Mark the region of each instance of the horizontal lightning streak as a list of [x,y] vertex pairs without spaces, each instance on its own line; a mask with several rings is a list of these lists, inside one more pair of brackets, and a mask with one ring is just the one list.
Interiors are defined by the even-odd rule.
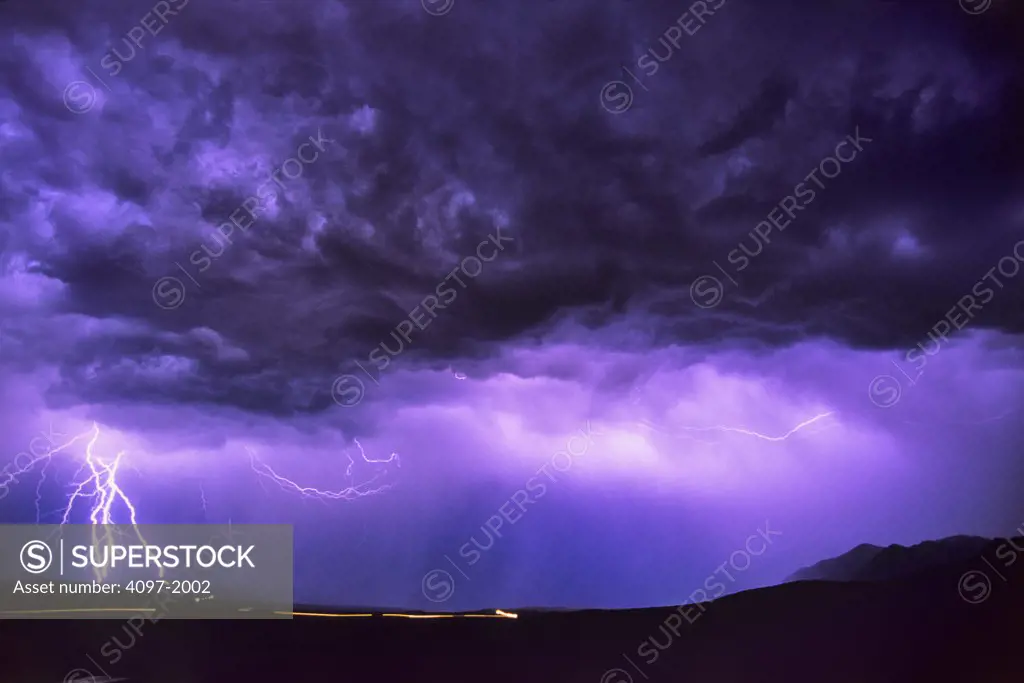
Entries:
[[[829,411],[815,416],[800,423],[781,436],[773,436],[740,427],[733,427],[722,425],[707,427],[680,426],[675,428],[691,432],[720,432],[735,433],[753,437],[771,442],[779,442],[784,441],[800,431],[824,419],[834,415],[834,411]],[[647,420],[641,420],[640,424],[659,432],[672,435],[684,436],[692,439],[689,435],[675,433],[658,426]],[[693,439],[702,443],[713,445],[716,442],[701,441],[697,439]]]
[[694,427],[682,427],[680,428],[689,431],[716,431],[729,432],[747,435],[773,442],[778,442],[783,441],[803,429],[813,424],[834,414],[834,410],[829,412],[822,413],[800,423],[781,436],[769,436],[755,431],[737,427],[722,426],[706,427],[702,428]]
[[[384,473],[379,473],[366,482],[334,490],[322,489],[310,486],[304,486],[278,473],[270,466],[259,460],[252,448],[245,446],[249,454],[251,469],[261,477],[274,483],[283,490],[294,493],[306,498],[324,501],[331,500],[352,500],[380,493],[392,488],[393,484],[383,484],[374,488],[373,483],[382,477]],[[354,440],[364,461],[370,463],[393,463],[400,468],[400,460],[397,453],[392,452],[389,457],[381,459],[372,459],[368,457],[358,440]],[[351,476],[354,459],[346,452],[349,461],[345,474]]]

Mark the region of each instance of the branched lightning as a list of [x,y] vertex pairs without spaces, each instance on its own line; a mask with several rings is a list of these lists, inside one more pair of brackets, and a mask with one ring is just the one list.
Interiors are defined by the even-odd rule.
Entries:
[[[74,480],[79,482],[70,497],[62,518],[61,524],[69,523],[75,502],[81,498],[93,499],[89,520],[94,527],[92,532],[93,546],[97,547],[101,542],[107,545],[108,549],[114,545],[114,531],[112,525],[118,524],[113,513],[115,502],[127,511],[129,522],[136,536],[143,545],[147,544],[138,527],[136,508],[117,481],[117,473],[126,452],[120,450],[112,460],[106,462],[94,454],[93,450],[100,436],[99,424],[93,423],[93,436],[87,444],[85,462],[76,473]],[[107,574],[107,567],[96,567],[97,579],[102,580]],[[85,479],[79,479],[86,468],[90,471]],[[102,533],[97,532],[97,525],[102,525]],[[159,576],[164,576],[162,567]]]
[[[35,504],[37,524],[41,518],[42,487],[54,455],[65,451],[79,441],[89,437],[85,450],[85,460],[76,472],[70,485],[73,489],[62,511],[60,525],[70,524],[77,503],[85,498],[91,501],[88,518],[93,527],[92,536],[94,547],[102,543],[112,547],[114,543],[112,525],[118,524],[115,518],[115,511],[119,508],[125,512],[128,521],[140,541],[146,543],[138,528],[136,508],[118,482],[117,477],[125,452],[121,451],[111,458],[102,458],[93,452],[101,434],[99,424],[93,423],[92,428],[41,454],[33,457],[26,463],[6,474],[5,484],[29,472],[42,462],[40,478],[36,488]],[[97,579],[102,580],[107,574],[107,569],[96,567]]]
[[[98,453],[101,430],[99,424],[94,422],[90,429],[38,455],[33,454],[28,460],[15,463],[0,470],[0,485],[5,487],[40,467],[40,477],[35,490],[36,523],[42,523],[43,486],[47,479],[47,471],[55,455],[68,451],[75,444],[86,439],[83,461],[69,483],[70,492],[60,512],[60,525],[72,524],[77,512],[83,505],[87,508],[94,549],[105,545],[108,549],[115,545],[115,536],[131,535],[146,544],[139,528],[137,508],[118,480],[118,474],[122,467],[132,467],[125,460],[125,450],[105,456]],[[277,473],[268,465],[260,461],[253,450],[247,447],[253,470],[260,475],[260,483],[269,480],[285,490],[321,500],[351,500],[382,492],[391,488],[392,484],[376,484],[386,471],[379,472],[368,481],[336,490],[325,490],[303,486]],[[401,465],[399,455],[393,451],[388,457],[377,459],[369,458],[358,440],[354,440],[362,461],[368,463]],[[204,485],[200,484],[200,497],[205,519],[208,506]],[[351,476],[355,461],[346,448],[348,463],[345,474]],[[107,567],[95,567],[97,580],[103,580],[108,574]]]
[[[100,429],[94,422],[91,440],[87,443],[85,461],[76,473],[74,481],[79,481],[70,497],[62,518],[61,524],[68,524],[76,501],[81,498],[89,498],[94,500],[89,517],[91,524],[115,524],[113,517],[113,504],[120,501],[127,510],[131,524],[136,525],[136,509],[117,482],[117,473],[125,452],[120,450],[111,461],[105,462],[92,452],[100,436]],[[78,479],[87,467],[90,475],[82,480]]]
[[[290,479],[279,474],[268,465],[259,460],[252,448],[245,447],[249,454],[252,469],[263,479],[271,481],[283,490],[298,494],[303,497],[322,501],[337,500],[351,500],[383,492],[391,488],[393,484],[384,484],[374,487],[374,483],[386,473],[379,473],[366,482],[334,490],[319,489],[314,487],[303,486]],[[358,448],[363,461],[370,463],[394,463],[400,467],[400,460],[397,453],[392,452],[389,457],[382,459],[369,459],[359,441],[353,440]],[[345,474],[351,476],[355,461],[346,450],[346,456],[349,462]]]
[[40,481],[37,485],[35,502],[36,516],[36,522],[40,523],[42,515],[40,507],[42,498],[42,485],[45,478],[47,469],[52,461],[52,456],[68,448],[76,442],[88,436],[90,432],[86,432],[71,439],[63,444],[38,455],[33,454],[26,464],[19,465],[16,457],[13,469],[6,468],[0,472],[0,485],[5,486],[17,481],[23,476],[34,470],[36,466],[42,463]]

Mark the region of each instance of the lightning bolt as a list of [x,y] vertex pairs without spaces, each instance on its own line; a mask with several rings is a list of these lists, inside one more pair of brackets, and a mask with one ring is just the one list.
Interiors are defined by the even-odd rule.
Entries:
[[47,460],[42,466],[39,480],[36,487],[35,505],[36,515],[36,523],[39,524],[41,523],[42,488],[45,481],[49,463],[51,461]]
[[16,457],[13,470],[6,466],[0,473],[0,486],[6,486],[12,482],[16,483],[20,478],[35,469],[38,464],[42,462],[40,482],[37,484],[35,505],[36,513],[36,522],[39,524],[42,516],[40,507],[42,496],[41,488],[46,475],[46,471],[52,460],[53,455],[68,448],[76,442],[88,436],[88,431],[73,438],[65,443],[49,450],[39,455],[35,455],[25,464],[18,466]]
[[[358,439],[353,439],[354,444],[358,447],[361,457],[365,462],[376,463],[386,463],[395,462],[396,466],[400,467],[400,460],[398,454],[393,451],[388,458],[382,459],[370,459],[366,454]],[[346,455],[349,460],[349,464],[346,470],[346,475],[351,477],[351,472],[354,461],[346,450]]]
[[205,494],[204,486],[200,483],[200,496],[204,519],[205,521],[208,511],[207,500]]
[[120,501],[128,511],[131,524],[136,525],[136,509],[117,482],[117,472],[125,452],[118,452],[110,462],[105,462],[92,452],[100,436],[99,424],[94,423],[91,438],[86,447],[86,460],[76,473],[75,480],[79,478],[85,469],[89,468],[89,476],[79,482],[70,497],[60,524],[68,524],[76,501],[82,498],[89,498],[95,501],[89,515],[90,522],[95,525],[100,524],[115,524],[113,517],[113,504]]
[[[816,415],[798,424],[781,436],[773,436],[740,427],[733,427],[722,425],[707,427],[699,427],[681,426],[677,428],[688,432],[720,432],[735,433],[753,437],[770,442],[780,442],[788,439],[795,434],[810,426],[835,414],[835,411],[830,411]],[[680,434],[665,430],[647,420],[641,420],[640,424],[665,434],[683,436],[707,444],[713,445],[717,442],[703,441],[684,434]]]
[[[77,442],[89,436],[91,432],[87,431],[72,438],[66,442],[30,459],[27,463],[10,471],[6,469],[2,472],[7,476],[4,480],[0,481],[0,485],[6,485],[11,482],[17,482],[20,477],[29,473],[42,463],[40,470],[40,478],[36,487],[35,507],[36,513],[36,524],[40,523],[43,516],[41,509],[42,497],[42,487],[45,482],[48,469],[54,455],[67,449]],[[51,425],[51,434],[54,432]]]
[[[370,495],[377,494],[392,488],[393,484],[384,484],[376,487],[372,485],[385,473],[380,473],[372,477],[369,481],[335,490],[320,489],[315,487],[303,486],[292,480],[279,474],[268,465],[260,460],[252,448],[245,446],[249,454],[252,469],[262,478],[275,484],[283,490],[301,495],[301,497],[323,501],[338,500],[352,500]],[[354,440],[363,460],[370,463],[388,463],[395,462],[397,467],[401,465],[398,453],[392,452],[389,457],[382,459],[369,459],[358,440]],[[346,470],[346,476],[351,476],[354,460],[346,450],[346,455],[349,461]]]
[[[977,426],[984,425],[1003,420],[1010,415],[1019,411],[1016,409],[1008,409],[999,414],[978,420],[964,421],[944,421],[938,424],[948,425],[965,426]],[[904,424],[908,424],[932,427],[936,426],[936,422],[924,422],[908,420],[903,420]]]
[[[5,471],[6,479],[1,483],[5,484],[29,472],[42,462],[40,479],[37,484],[35,502],[37,524],[41,518],[42,486],[54,455],[65,451],[81,440],[89,438],[85,450],[85,459],[73,477],[70,485],[73,489],[62,512],[60,525],[69,524],[78,502],[87,499],[91,502],[88,518],[93,527],[91,534],[94,547],[104,544],[109,548],[114,545],[115,530],[111,525],[119,524],[115,519],[115,505],[127,512],[128,521],[140,542],[146,543],[138,528],[136,508],[116,479],[125,451],[118,452],[112,459],[104,459],[95,454],[94,450],[101,434],[100,426],[94,422],[92,428],[37,456],[10,472]],[[98,580],[102,580],[107,574],[107,568],[96,566],[95,571]]]
[[[100,437],[100,429],[97,423],[93,423],[92,437],[86,445],[85,461],[76,473],[73,481],[78,481],[69,499],[60,524],[68,524],[76,502],[80,499],[89,499],[93,500],[89,515],[89,520],[93,526],[92,537],[94,550],[101,542],[107,546],[109,552],[114,543],[115,530],[112,525],[118,524],[114,517],[114,506],[116,502],[127,511],[129,523],[139,541],[146,546],[146,542],[138,527],[136,508],[117,481],[117,473],[126,451],[119,451],[112,460],[106,461],[94,454],[93,450]],[[106,567],[96,567],[97,579],[102,581],[108,572]],[[83,479],[79,479],[87,468],[89,474]],[[159,573],[163,576],[162,566]]]
[[811,425],[834,414],[833,410],[815,416],[800,423],[781,436],[769,436],[755,431],[737,427],[719,426],[701,428],[691,427],[680,427],[685,430],[703,432],[712,431],[731,432],[755,437],[764,440],[774,442],[784,441],[794,434]]

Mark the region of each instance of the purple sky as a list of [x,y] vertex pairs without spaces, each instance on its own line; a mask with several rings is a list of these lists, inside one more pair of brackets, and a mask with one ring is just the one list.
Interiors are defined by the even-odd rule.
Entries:
[[[338,604],[453,609],[524,606],[625,607],[681,603],[767,523],[779,536],[727,585],[730,591],[777,582],[798,568],[864,543],[909,543],[956,534],[1007,535],[1024,520],[1022,275],[1013,248],[1024,235],[1024,62],[1012,3],[911,1],[631,2],[430,0],[233,2],[226,0],[67,3],[13,0],[0,10],[0,216],[0,523],[41,521],[57,522],[85,448],[77,444],[11,480],[20,453],[100,427],[96,450],[105,458],[126,451],[118,478],[144,522],[287,522],[296,525],[296,600]],[[780,228],[787,197],[801,205]],[[287,482],[338,495],[303,495]]]

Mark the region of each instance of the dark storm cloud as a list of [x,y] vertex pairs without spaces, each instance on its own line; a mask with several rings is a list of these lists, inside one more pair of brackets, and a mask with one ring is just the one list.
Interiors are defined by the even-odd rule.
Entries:
[[712,155],[719,154],[732,150],[748,139],[769,132],[779,121],[785,112],[785,108],[791,97],[796,94],[794,85],[777,79],[769,79],[762,85],[762,89],[751,103],[740,111],[725,131],[714,137],[697,150],[703,155]]
[[[328,407],[330,378],[348,361],[363,359],[499,224],[506,224],[516,246],[487,267],[404,353],[404,364],[486,356],[522,334],[542,337],[560,320],[575,318],[592,332],[620,320],[647,327],[652,345],[715,339],[727,332],[775,345],[818,334],[854,345],[900,346],[918,338],[1013,245],[1020,221],[1020,137],[1006,135],[1024,113],[1015,48],[997,7],[981,17],[909,3],[752,4],[729,0],[664,63],[630,110],[614,117],[598,106],[598,89],[657,40],[687,7],[674,3],[529,3],[492,8],[465,2],[444,16],[429,16],[416,2],[248,4],[191,0],[112,74],[100,64],[153,6],[136,3],[132,12],[101,2],[70,11],[45,2],[7,5],[4,31],[15,47],[3,57],[6,99],[3,204],[10,245],[29,256],[20,267],[64,284],[51,311],[135,322],[134,332],[42,345],[39,361],[60,362],[66,387],[99,402],[106,396],[174,402],[212,401],[285,414]],[[776,233],[742,278],[739,294],[750,299],[778,285],[770,303],[753,307],[729,296],[719,308],[702,311],[689,300],[689,285],[719,261],[855,127],[873,141],[783,234]],[[276,207],[228,245],[218,245],[215,230],[301,142],[321,129],[334,143],[281,192]],[[67,81],[90,79],[86,66],[104,78],[94,110],[75,115],[60,102]],[[1014,327],[1022,289],[1004,288],[976,325]],[[210,328],[242,353],[225,359],[178,340],[198,326]],[[164,311],[151,300],[153,282],[163,276],[177,276],[187,288],[181,307]],[[200,275],[188,257],[204,246],[225,251]],[[921,254],[907,258],[892,251],[901,230],[911,235]],[[301,401],[288,386],[322,385]],[[137,367],[179,367],[180,372],[139,374]],[[988,225],[984,244],[971,226]]]

